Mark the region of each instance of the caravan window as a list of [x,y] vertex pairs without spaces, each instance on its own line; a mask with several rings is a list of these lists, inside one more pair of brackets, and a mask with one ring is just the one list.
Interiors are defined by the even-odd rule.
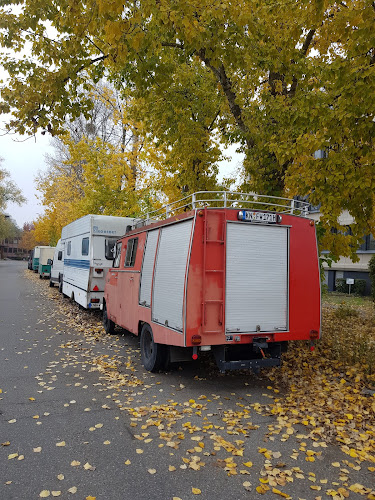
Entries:
[[67,245],[67,255],[70,256],[71,252],[71,241],[69,241]]
[[62,259],[62,251],[58,251],[58,260],[61,261]]
[[87,237],[82,239],[82,255],[85,256],[89,255],[89,238]]
[[105,239],[105,256],[107,260],[113,260],[115,255],[114,256],[115,251],[115,247],[117,239],[115,238],[107,238],[109,239]]
[[125,266],[123,267],[133,267],[135,263],[136,254],[137,250],[138,238],[133,238],[128,240],[127,246],[127,250],[125,260]]
[[119,242],[116,247],[116,254],[114,259],[113,266],[114,268],[118,268],[120,265],[121,252],[122,244],[123,243]]

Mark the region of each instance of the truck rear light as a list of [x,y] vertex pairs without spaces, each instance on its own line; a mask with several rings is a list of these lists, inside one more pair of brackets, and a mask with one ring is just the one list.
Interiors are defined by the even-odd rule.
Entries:
[[92,300],[91,298],[91,303],[99,303],[100,301],[100,299],[98,298],[93,298]]
[[194,345],[198,345],[201,344],[201,335],[193,335],[191,339],[191,343]]
[[319,331],[315,330],[310,330],[310,339],[318,339],[319,337]]
[[93,291],[99,291],[99,287],[96,285],[95,285],[92,290]]
[[99,268],[95,268],[95,272],[98,274],[101,274],[103,271],[103,269]]

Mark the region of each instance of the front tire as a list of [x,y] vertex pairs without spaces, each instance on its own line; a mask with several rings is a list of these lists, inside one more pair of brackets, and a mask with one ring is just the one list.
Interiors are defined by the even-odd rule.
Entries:
[[107,310],[106,303],[104,303],[103,314],[103,326],[107,334],[111,334],[114,333],[115,327],[115,323],[111,320],[109,319]]
[[49,283],[49,287],[54,287],[54,281],[53,283],[50,279]]
[[141,360],[146,370],[152,372],[156,372],[160,370],[163,366],[165,362],[165,345],[156,343],[155,344],[151,327],[146,323],[142,326],[140,343],[141,353]]

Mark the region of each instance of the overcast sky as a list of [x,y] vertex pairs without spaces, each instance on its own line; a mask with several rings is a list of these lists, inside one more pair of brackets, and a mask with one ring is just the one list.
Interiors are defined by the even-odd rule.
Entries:
[[[36,197],[35,180],[38,170],[42,171],[46,169],[44,158],[45,153],[52,153],[52,149],[49,145],[50,138],[47,134],[44,136],[38,133],[36,138],[29,138],[13,135],[0,135],[0,155],[4,160],[1,166],[10,172],[12,181],[21,189],[22,193],[27,200],[21,207],[12,203],[8,204],[6,211],[16,222],[21,229],[25,222],[30,222],[36,219],[37,215],[43,213],[43,209]],[[3,129],[3,123],[1,123],[0,128]]]

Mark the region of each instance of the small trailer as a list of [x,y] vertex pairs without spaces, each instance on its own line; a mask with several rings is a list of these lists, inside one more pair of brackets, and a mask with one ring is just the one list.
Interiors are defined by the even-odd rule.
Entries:
[[61,243],[64,247],[64,261],[62,283],[62,293],[70,298],[85,308],[94,309],[99,309],[103,299],[105,280],[107,272],[113,261],[113,251],[117,240],[126,233],[127,226],[134,224],[134,219],[130,218],[88,214],[62,228]]
[[53,256],[55,251],[55,247],[40,247],[40,252],[38,268],[39,278],[41,279],[50,277],[51,269],[51,264]]
[[63,256],[63,252],[64,246],[60,239],[59,239],[56,246],[53,257],[51,261],[50,285],[50,287],[53,287],[55,283],[59,285],[59,291],[62,292],[63,269],[64,265]]
[[[106,332],[113,332],[116,324],[139,336],[142,362],[147,370],[154,371],[165,368],[169,362],[196,359],[204,350],[212,352],[221,371],[248,368],[258,371],[261,367],[280,366],[281,354],[290,340],[304,339],[311,342],[320,337],[320,277],[315,222],[307,218],[308,204],[298,201],[240,193],[212,192],[200,192],[166,207],[166,219],[154,223],[149,217],[142,221],[117,242],[114,263],[107,275],[103,306],[103,322]],[[160,219],[160,212],[151,215]]]
[[32,264],[32,270],[36,273],[38,273],[39,267],[39,261],[41,249],[47,248],[51,248],[48,246],[36,246],[33,251]]

